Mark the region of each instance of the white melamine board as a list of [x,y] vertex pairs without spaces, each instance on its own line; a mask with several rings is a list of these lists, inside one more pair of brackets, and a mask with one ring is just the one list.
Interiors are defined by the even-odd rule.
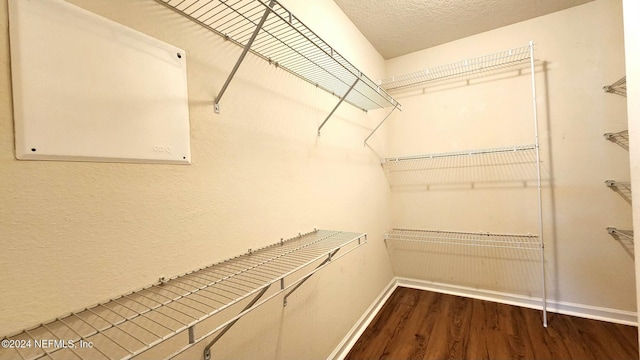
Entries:
[[10,43],[17,159],[161,163],[190,163],[190,142],[185,51],[60,0],[9,0]]

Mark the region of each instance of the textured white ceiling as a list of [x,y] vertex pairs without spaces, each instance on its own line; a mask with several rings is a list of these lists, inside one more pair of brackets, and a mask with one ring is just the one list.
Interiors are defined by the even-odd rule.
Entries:
[[334,0],[338,5],[384,58],[388,59],[486,31],[551,13],[589,2],[594,0]]

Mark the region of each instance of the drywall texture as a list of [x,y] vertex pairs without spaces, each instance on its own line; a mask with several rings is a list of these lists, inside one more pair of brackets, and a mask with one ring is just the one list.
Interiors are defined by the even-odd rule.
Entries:
[[[605,186],[605,180],[629,181],[628,151],[604,138],[603,133],[627,130],[626,101],[624,97],[603,92],[602,87],[619,79],[625,73],[622,9],[620,0],[599,0],[582,5],[387,61],[389,77],[529,44],[532,39],[536,44],[535,67],[542,167],[544,240],[546,244],[547,292],[552,300],[635,312],[634,263],[628,249],[604,231],[607,226],[632,229],[631,202]],[[478,149],[534,143],[534,133],[530,71],[526,68],[504,71],[472,78],[469,82],[456,81],[393,92],[405,110],[389,119],[390,155],[396,156]],[[433,166],[436,170],[426,172],[406,171],[399,186],[392,185],[392,224],[397,227],[526,234],[538,234],[534,154],[528,154],[488,158],[484,164],[474,160],[443,160]],[[537,297],[541,295],[541,278],[537,254],[511,250],[461,249],[444,245],[405,249],[398,245],[390,250],[398,275]]]
[[[365,113],[345,103],[323,128],[322,137],[317,137],[317,128],[339,99],[249,54],[224,96],[220,116],[213,113],[214,98],[242,50],[152,0],[72,0],[74,4],[186,50],[187,58],[192,165],[186,166],[76,162],[16,161],[14,147],[6,2],[0,2],[0,220],[0,337],[156,282],[160,276],[172,277],[315,228],[368,232],[370,242],[313,277],[289,299],[289,307],[283,308],[279,297],[264,310],[254,312],[227,335],[217,350],[236,358],[322,358],[328,355],[393,276],[381,235],[388,225],[390,192],[378,162],[385,145],[384,128],[370,140],[371,148],[363,146],[363,140],[386,113],[386,109]],[[304,22],[372,78],[382,77],[385,63],[331,0],[315,0],[302,3],[283,1]]]

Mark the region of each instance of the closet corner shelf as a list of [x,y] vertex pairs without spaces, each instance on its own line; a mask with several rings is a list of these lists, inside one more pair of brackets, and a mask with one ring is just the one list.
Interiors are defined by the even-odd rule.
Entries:
[[[283,302],[286,307],[287,297],[314,274],[332,262],[365,244],[367,240],[367,234],[325,230],[315,230],[256,250],[250,250],[244,254],[176,277],[47,322],[3,339],[17,343],[32,344],[30,348],[0,348],[0,359],[40,359],[132,359],[146,353],[156,346],[172,338],[173,353],[164,358],[170,358],[181,353],[212,335],[219,333],[206,347],[203,356],[207,360],[211,357],[210,347],[239,319],[268,301],[286,291]],[[44,341],[56,341],[56,345],[37,346]],[[236,316],[233,311],[248,302]],[[68,345],[70,341],[77,346],[61,346],[62,342]],[[82,344],[92,344],[92,347],[82,347]],[[211,318],[219,313],[221,317]]]
[[527,62],[533,62],[533,53],[534,43],[530,42],[528,45],[514,48],[482,56],[422,70],[381,80],[381,86],[388,91],[390,91],[427,83],[470,76],[476,74],[506,68]]
[[343,100],[364,111],[392,106],[401,109],[401,105],[378,85],[349,62],[276,0],[155,0],[160,3],[237,45],[245,49],[215,100],[216,109],[226,88],[248,51],[308,82],[340,98],[337,108]]
[[626,97],[627,95],[626,80],[626,76],[623,76],[622,78],[615,82],[610,85],[604,86],[603,89],[606,92],[615,94],[620,95]]

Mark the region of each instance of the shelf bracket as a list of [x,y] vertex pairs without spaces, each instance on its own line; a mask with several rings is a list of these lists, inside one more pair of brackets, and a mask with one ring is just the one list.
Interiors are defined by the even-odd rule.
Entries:
[[266,8],[264,13],[260,21],[257,25],[249,40],[245,46],[233,69],[227,78],[223,86],[214,101],[214,112],[218,114],[220,113],[220,107],[219,103],[227,88],[229,84],[235,75],[240,65],[243,61],[246,55],[250,49],[258,34],[262,28],[269,14],[272,10],[273,6],[275,5],[275,1],[272,0]]
[[[220,333],[205,347],[203,354],[205,360],[211,360],[211,348],[237,321],[241,318],[237,318],[230,323],[222,329]],[[266,285],[268,286],[263,287],[261,291],[249,302],[241,312],[242,313],[253,307],[256,303],[266,292],[269,289],[270,285]]]
[[369,139],[378,129],[389,117],[394,111],[396,109],[397,109],[399,104],[397,103],[396,103],[390,112],[385,117],[373,130],[370,134],[364,141],[364,146],[367,146],[367,142]]
[[[315,273],[315,271],[305,277],[297,283],[295,287],[286,294],[285,294],[283,302],[283,306],[287,306],[288,302],[287,300],[290,295],[294,292],[305,282]],[[328,257],[320,264],[313,270],[315,270],[320,268],[332,260],[332,257],[341,249],[339,248],[337,249],[331,253],[329,253]]]
[[344,95],[341,97],[339,101],[330,113],[325,119],[319,127],[318,130],[318,136],[320,136],[320,132],[322,128],[328,120],[330,118],[340,105],[345,99],[358,82],[361,79],[357,78],[354,82]]

